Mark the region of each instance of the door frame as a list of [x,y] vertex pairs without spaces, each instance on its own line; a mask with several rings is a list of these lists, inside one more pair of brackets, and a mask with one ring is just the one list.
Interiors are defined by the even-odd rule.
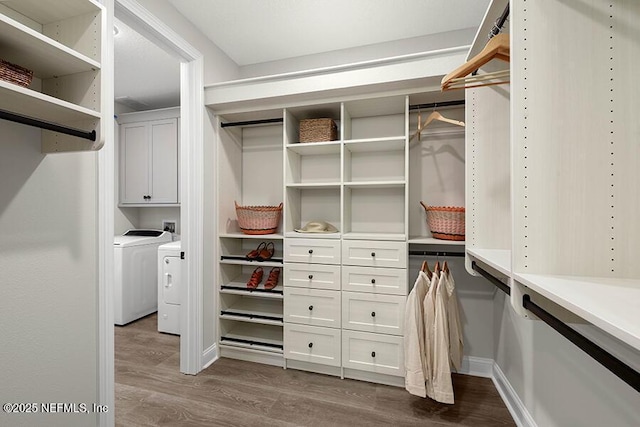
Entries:
[[[184,285],[181,292],[181,309],[180,369],[182,373],[195,375],[202,369],[203,341],[202,337],[203,249],[203,199],[204,89],[203,74],[204,62],[202,54],[163,22],[134,0],[103,0],[107,10],[114,11],[107,21],[109,28],[113,25],[113,15],[164,50],[180,60],[180,92],[181,96],[180,115],[180,163],[181,231],[182,251],[185,255],[183,270]],[[113,145],[115,120],[105,114],[108,142],[98,155],[99,223],[98,238],[99,242],[98,345],[98,403],[108,406],[109,412],[99,414],[99,425],[104,426],[115,425],[114,408],[115,401],[113,297],[114,262],[113,249],[115,198],[115,151]],[[106,59],[113,62],[113,31],[107,31]],[[108,84],[104,93],[113,97],[113,79],[107,76]]]

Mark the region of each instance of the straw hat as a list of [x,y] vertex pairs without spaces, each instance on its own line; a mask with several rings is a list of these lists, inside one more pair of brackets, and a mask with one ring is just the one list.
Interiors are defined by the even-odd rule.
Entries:
[[324,221],[309,221],[304,227],[299,229],[295,229],[296,232],[305,233],[334,233],[338,231],[334,226]]

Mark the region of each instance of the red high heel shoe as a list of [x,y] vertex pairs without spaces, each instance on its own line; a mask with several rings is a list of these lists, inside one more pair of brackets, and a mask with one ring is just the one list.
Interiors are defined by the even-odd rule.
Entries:
[[263,271],[262,267],[257,267],[253,272],[248,282],[247,283],[247,288],[252,289],[256,289],[261,281],[263,276]]
[[259,250],[259,254],[257,258],[258,261],[265,261],[271,259],[273,255],[275,250],[274,243],[272,242],[268,242],[264,248],[260,251]]
[[271,290],[275,288],[278,284],[280,272],[281,272],[281,268],[279,267],[275,267],[270,270],[269,275],[264,285],[265,290]]
[[265,250],[267,246],[267,242],[261,242],[256,249],[253,250],[246,254],[246,258],[250,260],[259,260],[261,253]]

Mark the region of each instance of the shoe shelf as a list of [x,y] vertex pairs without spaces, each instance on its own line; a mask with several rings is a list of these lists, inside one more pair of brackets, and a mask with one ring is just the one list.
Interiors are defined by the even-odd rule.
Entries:
[[267,241],[270,240],[282,240],[284,236],[280,233],[269,234],[263,235],[252,235],[246,234],[240,231],[230,232],[220,233],[219,236],[220,238],[241,239],[263,240]]
[[267,261],[263,261],[249,260],[245,258],[242,254],[237,256],[221,256],[220,264],[239,265],[244,265],[256,267],[280,267],[283,265],[283,261],[282,257],[275,257]]
[[283,299],[283,286],[279,285],[269,291],[260,286],[254,289],[247,288],[246,283],[249,281],[250,275],[246,277],[246,281],[236,282],[228,283],[230,284],[221,285],[220,290],[220,294],[236,295],[247,296],[259,298]]
[[220,342],[221,346],[235,347],[255,350],[273,353],[283,353],[283,334],[281,326],[275,327],[275,326],[224,321],[221,326],[222,332],[220,338]]
[[283,325],[283,308],[282,301],[266,299],[259,299],[242,296],[231,296],[222,302],[219,318],[224,319],[245,322],[272,325]]

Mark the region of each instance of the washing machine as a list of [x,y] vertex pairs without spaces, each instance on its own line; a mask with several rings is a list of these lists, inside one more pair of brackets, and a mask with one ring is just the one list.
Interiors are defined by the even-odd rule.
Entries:
[[175,241],[170,243],[164,244],[158,247],[157,260],[157,268],[158,280],[157,284],[158,326],[158,331],[161,332],[180,335],[180,296],[182,280],[181,241]]
[[114,241],[115,286],[114,301],[115,310],[113,322],[117,325],[124,325],[152,313],[157,311],[157,283],[158,279],[157,266],[157,255],[159,246],[172,241],[172,236],[170,232],[158,230],[138,229],[132,229],[119,236],[115,236]]

